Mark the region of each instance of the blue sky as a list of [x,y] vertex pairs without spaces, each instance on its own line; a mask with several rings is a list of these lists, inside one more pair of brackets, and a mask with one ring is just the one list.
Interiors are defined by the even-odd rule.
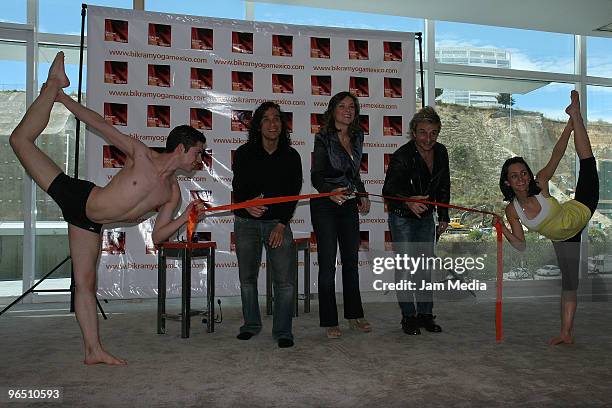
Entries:
[[[512,68],[538,71],[565,73],[574,73],[574,41],[571,35],[465,24],[439,21],[436,25],[436,47],[491,47],[510,52]],[[254,3],[255,20],[284,23],[402,31],[423,31],[423,20],[404,17],[378,15],[263,3]],[[216,17],[244,19],[244,1],[238,0],[208,1],[204,10],[201,1],[191,0],[186,1],[146,0],[147,9],[153,11],[163,11]],[[40,0],[40,31],[73,34],[80,33],[80,0]],[[514,95],[517,108],[539,111],[549,117],[562,119],[566,116],[563,112],[571,86],[566,84],[551,84],[525,95]],[[589,55],[587,66],[589,75],[612,77],[612,38],[589,38],[587,44]],[[612,121],[612,88],[589,87],[589,115],[591,120],[598,119]],[[0,61],[0,68],[3,74],[0,84],[0,89],[14,89],[25,83],[24,75],[25,63],[12,61]],[[4,3],[0,21],[25,22],[25,0]],[[131,8],[133,0],[94,0],[87,3],[114,7]],[[78,74],[76,65],[67,65],[67,71],[75,87]],[[39,69],[44,74],[48,68],[48,63],[42,63]]]

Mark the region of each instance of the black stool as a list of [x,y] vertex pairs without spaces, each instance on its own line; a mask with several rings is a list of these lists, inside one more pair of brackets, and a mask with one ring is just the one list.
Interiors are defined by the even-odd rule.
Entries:
[[215,256],[216,242],[201,242],[197,243],[175,242],[165,242],[158,245],[158,298],[157,321],[157,334],[165,334],[165,321],[167,317],[175,317],[170,315],[166,314],[166,266],[167,258],[181,258],[182,268],[181,325],[181,338],[188,338],[190,330],[191,304],[191,258],[206,257],[207,263],[207,296],[208,308],[204,313],[207,317],[207,332],[214,332],[214,314],[215,266]]

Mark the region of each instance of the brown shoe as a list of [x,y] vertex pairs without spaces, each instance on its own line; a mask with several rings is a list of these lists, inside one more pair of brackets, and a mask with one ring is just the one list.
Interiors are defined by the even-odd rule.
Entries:
[[327,338],[332,339],[337,339],[341,337],[342,336],[342,332],[340,330],[339,326],[336,326],[332,327],[328,327],[326,328],[326,332]]
[[348,319],[349,325],[350,328],[354,330],[358,330],[365,333],[373,331],[371,325],[366,319],[362,318],[359,319]]

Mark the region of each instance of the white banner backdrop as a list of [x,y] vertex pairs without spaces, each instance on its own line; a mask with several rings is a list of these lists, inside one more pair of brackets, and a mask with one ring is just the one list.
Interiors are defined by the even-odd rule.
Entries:
[[[289,115],[292,143],[302,157],[304,179],[302,194],[315,192],[310,183],[310,168],[314,137],[331,96],[341,91],[349,90],[359,97],[365,140],[361,175],[367,190],[372,193],[381,192],[389,156],[406,141],[409,121],[415,110],[414,33],[341,29],[261,23],[88,6],[87,106],[100,113],[120,131],[153,147],[163,147],[168,133],[174,126],[189,124],[201,130],[207,138],[208,155],[201,170],[178,177],[182,192],[181,212],[192,199],[199,197],[216,206],[231,202],[231,163],[233,151],[247,140],[246,127],[255,108],[266,100],[276,101]],[[103,233],[103,245],[98,274],[98,295],[105,298],[155,297],[157,293],[157,255],[150,236],[156,214],[151,213],[129,225],[107,225]],[[216,241],[216,293],[220,296],[239,295],[238,271],[233,241],[233,215],[226,213],[207,217],[197,228],[199,239]],[[373,200],[371,214],[361,218],[360,278],[362,290],[372,290],[371,259],[375,251],[388,248],[389,238],[386,213],[380,200]],[[86,135],[87,178],[99,185],[105,185],[123,165],[122,153],[89,130]],[[310,237],[314,241],[307,202],[300,202],[291,223],[295,237]],[[195,259],[192,265],[192,291],[194,295],[205,294],[205,260]],[[168,296],[180,296],[180,262],[168,264]],[[312,246],[311,291],[316,292],[317,270],[316,244]],[[265,254],[260,276],[260,291],[264,294]],[[177,238],[185,239],[183,228]]]

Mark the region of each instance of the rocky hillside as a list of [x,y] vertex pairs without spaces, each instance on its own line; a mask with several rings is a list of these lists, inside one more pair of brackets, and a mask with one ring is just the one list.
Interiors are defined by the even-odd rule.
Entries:
[[[550,156],[552,149],[566,123],[547,119],[541,113],[516,110],[501,109],[468,107],[450,104],[441,104],[436,107],[443,121],[443,127],[439,141],[448,147],[451,164],[453,203],[476,207],[494,204],[496,210],[500,209],[503,203],[499,187],[499,178],[501,166],[506,159],[513,156],[523,156],[535,173],[546,164]],[[575,160],[573,144],[571,139],[568,152],[560,164],[553,180],[552,192],[562,198],[572,192],[575,184]],[[604,123],[591,123],[589,129],[596,157],[612,158],[612,124]]]

